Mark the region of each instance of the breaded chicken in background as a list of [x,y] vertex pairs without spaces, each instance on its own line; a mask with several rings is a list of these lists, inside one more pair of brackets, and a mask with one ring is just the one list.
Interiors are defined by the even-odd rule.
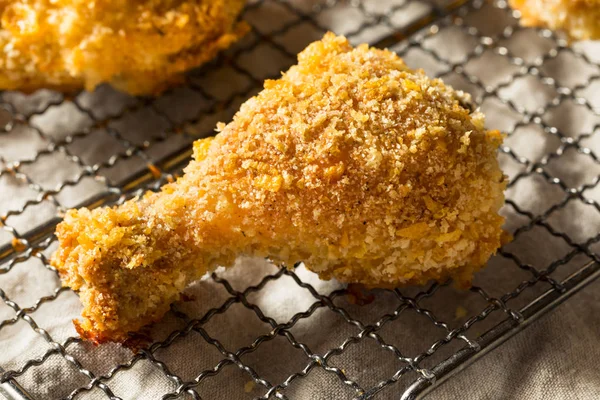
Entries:
[[508,0],[511,7],[521,12],[521,23],[525,26],[546,27],[555,30],[564,30],[568,35],[574,39],[583,40],[600,40],[600,0]]
[[238,255],[266,256],[290,266],[301,260],[322,278],[385,287],[415,284],[452,277],[466,284],[501,244],[503,218],[498,215],[506,182],[495,155],[502,138],[498,131],[485,131],[483,115],[462,106],[459,94],[439,80],[426,77],[423,71],[412,71],[396,54],[362,45],[354,49],[345,38],[327,34],[323,40],[313,43],[298,56],[299,62],[279,79],[266,81],[264,91],[246,102],[228,125],[221,124],[216,138],[199,140],[194,146],[194,160],[186,167],[184,176],[157,192],[112,208],[71,210],[57,228],[59,247],[52,260],[66,285],[79,292],[84,307],[83,320],[77,327],[82,336],[94,341],[125,340],[128,333],[161,318],[186,286],[220,265],[230,266]]
[[236,20],[246,0],[0,0],[0,90],[12,90],[33,91],[39,88],[50,88],[67,91],[83,88],[91,90],[99,84],[106,82],[123,91],[136,95],[156,95],[171,85],[182,81],[184,72],[210,60],[246,33],[247,25]]

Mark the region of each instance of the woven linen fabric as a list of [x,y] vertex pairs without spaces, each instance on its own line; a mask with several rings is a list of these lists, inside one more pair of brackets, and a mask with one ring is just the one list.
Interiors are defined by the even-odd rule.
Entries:
[[544,399],[577,400],[595,399],[600,397],[600,369],[598,365],[600,332],[600,282],[595,282],[560,307],[508,341],[434,391],[428,398],[432,400],[461,399],[502,399],[531,400]]

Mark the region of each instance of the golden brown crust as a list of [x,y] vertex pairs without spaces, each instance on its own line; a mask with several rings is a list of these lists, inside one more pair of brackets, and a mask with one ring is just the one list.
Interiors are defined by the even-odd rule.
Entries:
[[345,38],[329,34],[299,54],[299,63],[278,80],[265,82],[265,90],[245,103],[229,125],[219,125],[220,132],[216,137],[195,142],[193,160],[178,181],[165,186],[163,190],[113,208],[71,210],[57,229],[60,246],[52,261],[68,286],[79,291],[84,305],[82,329],[91,338],[117,340],[162,316],[184,287],[218,265],[230,265],[238,254],[267,256],[290,265],[301,260],[322,278],[380,286],[423,284],[432,279],[442,280],[452,276],[466,283],[500,245],[503,219],[496,213],[503,203],[504,178],[494,154],[502,139],[498,131],[485,131],[482,114],[462,108],[455,92],[440,81],[427,78],[422,71],[411,71],[396,54],[363,46],[353,49]]
[[510,6],[515,9],[521,11],[521,22],[524,26],[545,27],[555,30],[565,30],[572,38],[582,40],[596,40],[600,39],[600,0],[509,0]]
[[220,51],[228,47],[248,30],[245,24],[235,22],[246,0],[144,0],[140,1],[98,0],[92,2],[80,0],[0,0],[0,47],[4,50],[0,56],[0,89],[30,91],[40,88],[52,88],[66,91],[83,88],[91,90],[100,83],[107,82],[119,89],[136,95],[156,94],[183,79],[183,72],[209,61]]

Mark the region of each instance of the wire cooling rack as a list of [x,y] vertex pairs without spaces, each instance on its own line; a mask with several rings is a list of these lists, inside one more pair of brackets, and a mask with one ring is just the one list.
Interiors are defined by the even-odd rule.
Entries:
[[[593,137],[600,129],[600,49],[568,42],[557,32],[520,28],[516,14],[502,1],[368,1],[266,0],[250,2],[243,16],[253,27],[251,34],[211,64],[189,74],[187,86],[176,88],[156,99],[127,97],[107,87],[70,96],[43,90],[29,96],[13,91],[0,93],[0,299],[0,393],[10,399],[150,398],[417,399],[570,296],[600,274],[598,244],[600,236],[599,142]],[[188,301],[175,304],[169,314],[147,333],[149,343],[137,352],[112,344],[95,347],[77,337],[70,320],[78,315],[76,294],[62,288],[48,258],[56,244],[51,232],[66,208],[120,202],[144,189],[156,189],[187,162],[192,140],[211,134],[216,121],[228,121],[241,103],[260,89],[264,79],[276,76],[295,62],[295,54],[329,29],[347,36],[354,44],[365,42],[397,51],[409,64],[472,94],[487,115],[489,126],[509,133],[498,157],[510,180],[504,214],[514,241],[503,248],[477,276],[471,291],[458,291],[449,283],[413,288],[367,292],[319,280],[301,266],[282,271],[265,262],[242,260],[238,270],[219,271],[191,288]]]

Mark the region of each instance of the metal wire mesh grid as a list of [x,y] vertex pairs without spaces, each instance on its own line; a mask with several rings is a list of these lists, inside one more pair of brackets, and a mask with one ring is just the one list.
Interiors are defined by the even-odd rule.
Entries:
[[[210,386],[231,386],[226,398],[399,398],[417,398],[471,360],[477,358],[598,275],[600,208],[598,142],[593,135],[600,129],[600,70],[597,50],[569,46],[563,37],[545,30],[522,29],[504,2],[338,1],[252,1],[243,16],[254,28],[249,36],[210,65],[190,74],[188,84],[157,99],[132,98],[105,88],[71,97],[45,91],[30,95],[4,92],[0,107],[0,340],[9,348],[17,336],[31,335],[30,347],[7,350],[6,361],[0,360],[2,386],[14,391],[30,374],[53,380],[62,398],[130,398],[131,378],[144,378],[128,373],[143,365],[169,383],[169,389],[154,397],[216,398]],[[456,291],[449,283],[360,295],[353,289],[320,282],[300,265],[294,270],[280,270],[262,262],[241,280],[229,272],[219,272],[191,289],[201,301],[175,304],[166,319],[149,333],[152,343],[135,354],[125,349],[97,368],[107,354],[80,341],[69,324],[71,315],[56,319],[65,303],[77,300],[73,293],[61,287],[47,258],[56,245],[50,233],[66,207],[120,202],[146,188],[157,188],[185,163],[192,140],[209,134],[217,121],[227,121],[242,101],[260,89],[263,80],[292,65],[297,52],[328,30],[348,36],[353,43],[367,42],[394,49],[410,63],[471,94],[487,115],[489,126],[510,133],[499,157],[510,180],[505,209],[507,228],[515,237],[477,278],[470,292]],[[225,337],[212,334],[214,327],[243,317],[247,332]],[[186,351],[203,346],[214,351],[205,363],[183,368]],[[296,306],[283,312],[262,295],[283,289]],[[281,371],[274,373],[266,364],[289,352]],[[63,377],[52,375],[55,359],[73,372]],[[335,393],[315,390],[317,379],[326,380]],[[36,387],[26,387],[22,395],[36,398]],[[366,366],[377,371],[367,376],[359,371]],[[316,329],[321,334],[307,335],[307,329]]]

